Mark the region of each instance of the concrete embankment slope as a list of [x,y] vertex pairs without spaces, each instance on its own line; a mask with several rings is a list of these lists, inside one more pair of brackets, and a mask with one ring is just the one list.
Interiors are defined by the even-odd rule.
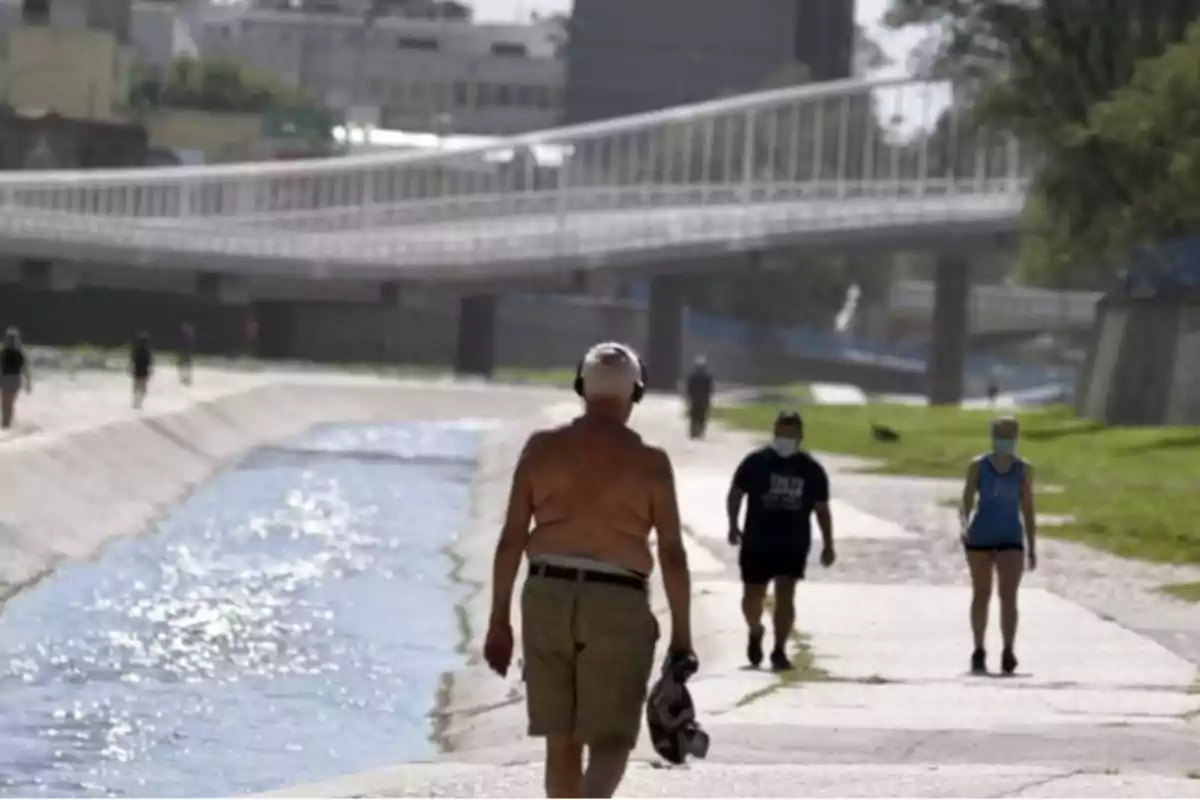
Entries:
[[67,559],[90,557],[114,537],[137,534],[200,482],[254,447],[292,436],[322,422],[425,420],[517,416],[539,406],[550,392],[430,382],[408,382],[333,376],[273,375],[246,376],[202,375],[195,403],[174,387],[168,399],[151,398],[145,414],[127,411],[126,382],[118,376],[93,376],[83,381],[41,381],[35,394],[22,399],[24,417],[37,420],[37,432],[0,440],[0,600]]

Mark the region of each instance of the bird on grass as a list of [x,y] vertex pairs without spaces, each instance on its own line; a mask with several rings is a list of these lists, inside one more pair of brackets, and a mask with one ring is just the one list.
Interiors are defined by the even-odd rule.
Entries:
[[872,438],[876,441],[886,443],[894,443],[900,440],[900,433],[894,429],[884,425],[872,422],[871,425],[871,432]]

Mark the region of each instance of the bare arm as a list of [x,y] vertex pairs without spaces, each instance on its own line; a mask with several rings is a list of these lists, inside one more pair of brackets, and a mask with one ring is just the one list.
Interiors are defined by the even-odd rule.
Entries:
[[732,478],[726,501],[726,505],[728,524],[728,540],[731,545],[738,545],[741,540],[742,532],[739,524],[741,507],[746,494],[745,488],[747,484],[746,478],[749,468],[750,458],[746,457],[738,466]]
[[740,533],[740,528],[739,523],[741,508],[745,493],[734,484],[731,484],[726,501],[726,506],[728,522],[728,529],[732,543],[736,544],[733,540],[735,534]]
[[1033,470],[1032,466],[1026,463],[1024,479],[1022,488],[1021,507],[1024,527],[1030,554],[1036,554],[1036,516],[1034,490]]
[[828,475],[822,466],[817,465],[815,478],[812,482],[812,491],[813,509],[822,535],[823,547],[825,551],[832,552],[834,545],[834,538],[832,514],[829,506],[830,488]]
[[834,540],[833,521],[829,505],[826,501],[825,503],[817,503],[814,507],[814,511],[822,537],[823,544],[824,548],[829,549],[833,548]]
[[534,434],[527,442],[519,458],[514,474],[505,520],[495,552],[493,571],[493,589],[491,613],[491,624],[506,626],[511,625],[511,613],[512,599],[517,574],[528,543],[529,529],[533,513],[533,497],[530,473],[531,453],[535,448],[538,441],[538,434]]
[[687,555],[683,540],[673,469],[667,453],[656,449],[651,456],[654,460],[652,503],[652,520],[656,533],[658,557],[671,616],[672,626],[671,645],[672,649],[692,651],[691,617],[690,612],[691,586]]
[[960,507],[960,523],[964,531],[968,527],[978,491],[980,463],[976,460],[972,462],[968,469],[965,479]]

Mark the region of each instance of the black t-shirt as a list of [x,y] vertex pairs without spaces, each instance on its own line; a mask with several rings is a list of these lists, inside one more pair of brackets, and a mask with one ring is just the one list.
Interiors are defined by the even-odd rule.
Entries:
[[131,355],[131,361],[132,371],[135,377],[148,377],[150,373],[152,365],[152,353],[150,347],[147,345],[136,343],[132,346]]
[[829,502],[829,481],[824,468],[806,452],[800,452],[788,458],[781,457],[771,446],[750,453],[736,469],[733,485],[747,496],[747,508],[744,531],[747,541],[785,541],[789,539],[806,540],[811,537],[810,516],[816,504]]
[[687,391],[689,399],[695,403],[709,403],[713,390],[713,380],[711,374],[704,370],[695,370],[689,376],[687,382]]
[[7,376],[20,375],[23,373],[26,361],[23,351],[20,347],[4,346],[0,350],[0,373]]

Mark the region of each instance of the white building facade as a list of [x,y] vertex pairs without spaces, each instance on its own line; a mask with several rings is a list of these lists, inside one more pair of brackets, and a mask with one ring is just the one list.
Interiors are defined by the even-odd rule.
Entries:
[[378,17],[340,13],[304,13],[296,11],[271,11],[231,6],[213,10],[195,32],[203,57],[227,58],[291,84],[301,86],[339,110],[375,109],[373,124],[390,129],[496,135],[553,127],[560,119],[565,72],[563,26],[553,21],[524,24],[479,24],[467,20]]
[[[144,66],[163,68],[179,57],[228,59],[292,85],[302,86],[333,108],[344,111],[365,110],[368,122],[378,127],[410,131],[486,135],[502,135],[553,127],[560,122],[565,74],[565,29],[556,19],[525,24],[475,23],[467,19],[406,18],[357,13],[353,0],[341,0],[341,10],[317,13],[257,9],[244,2],[210,3],[199,0],[181,3],[132,2],[128,0],[51,0],[46,21],[55,26],[109,29],[127,44],[130,60]],[[0,37],[21,25],[22,0],[0,0]]]

